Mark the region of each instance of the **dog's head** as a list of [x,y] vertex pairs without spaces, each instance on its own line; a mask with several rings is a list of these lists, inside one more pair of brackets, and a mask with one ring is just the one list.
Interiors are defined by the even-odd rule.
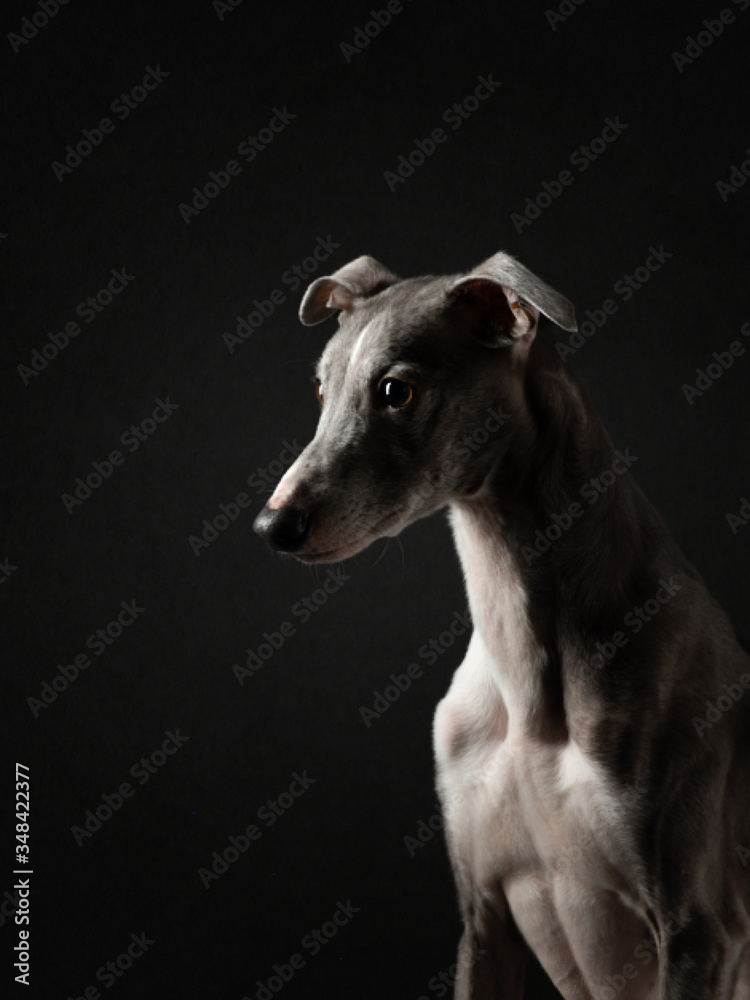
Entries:
[[302,323],[313,326],[337,314],[339,325],[317,364],[315,388],[322,410],[314,439],[285,474],[255,523],[255,530],[275,548],[307,562],[335,562],[359,552],[377,538],[399,533],[406,525],[433,512],[455,498],[476,494],[503,454],[505,440],[513,431],[513,414],[522,404],[524,369],[541,312],[568,331],[577,329],[572,305],[505,253],[498,253],[468,274],[401,280],[371,257],[359,257],[329,277],[318,278],[307,290],[299,310]]

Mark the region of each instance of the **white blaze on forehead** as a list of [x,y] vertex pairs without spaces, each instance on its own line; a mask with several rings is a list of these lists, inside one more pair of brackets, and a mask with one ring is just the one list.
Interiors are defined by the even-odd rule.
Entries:
[[358,356],[373,324],[373,321],[369,321],[365,326],[360,333],[354,345],[354,347],[350,356],[350,365],[356,364]]

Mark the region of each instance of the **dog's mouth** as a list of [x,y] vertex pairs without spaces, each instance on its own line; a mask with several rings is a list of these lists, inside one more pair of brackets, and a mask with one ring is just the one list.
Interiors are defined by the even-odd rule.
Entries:
[[344,551],[343,548],[321,552],[299,553],[294,553],[294,558],[304,563],[310,564],[318,562],[337,561],[342,558],[346,558],[346,556],[339,556],[338,553]]
[[[396,524],[403,519],[404,511],[400,509],[390,513],[380,520],[374,527],[354,541],[348,542],[335,548],[322,551],[300,551],[293,553],[294,557],[300,561],[309,564],[341,561],[354,555],[361,551],[386,533],[384,529]],[[397,535],[404,525],[399,525],[398,530],[394,531],[392,535]]]

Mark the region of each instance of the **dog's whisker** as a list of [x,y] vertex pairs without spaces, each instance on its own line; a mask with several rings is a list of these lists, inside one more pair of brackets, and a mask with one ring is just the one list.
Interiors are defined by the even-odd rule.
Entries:
[[382,559],[386,552],[389,546],[390,538],[385,538],[385,544],[380,554],[374,563],[373,563],[371,568],[375,568],[379,563]]
[[395,536],[395,539],[398,543],[400,550],[401,555],[401,559],[402,579],[405,575],[405,553],[403,544],[401,540],[400,536]]
[[295,359],[288,359],[280,364],[284,366],[291,364],[299,363],[303,363],[311,366],[314,365],[314,362],[307,358],[297,358]]

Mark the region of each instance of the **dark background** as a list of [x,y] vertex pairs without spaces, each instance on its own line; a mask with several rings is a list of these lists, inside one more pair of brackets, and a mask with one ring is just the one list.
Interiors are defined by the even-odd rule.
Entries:
[[[119,997],[256,997],[257,986],[299,951],[307,962],[281,990],[285,997],[433,999],[446,991],[434,978],[451,969],[460,928],[442,833],[409,854],[405,841],[434,815],[431,715],[462,655],[465,638],[430,668],[417,652],[466,606],[459,569],[444,516],[411,527],[399,543],[380,543],[343,567],[347,578],[305,624],[291,609],[320,586],[328,574],[273,557],[250,529],[267,493],[247,486],[248,475],[277,461],[287,442],[307,443],[318,419],[310,368],[333,328],[302,329],[296,316],[303,287],[293,292],[281,276],[329,238],[339,245],[311,279],[368,252],[401,275],[463,271],[498,250],[507,249],[576,303],[579,320],[612,297],[619,311],[572,356],[619,447],[639,456],[633,472],[746,640],[748,526],[731,530],[726,518],[749,495],[747,397],[750,350],[691,406],[681,389],[734,340],[750,317],[746,278],[749,184],[723,200],[715,185],[748,156],[747,65],[750,11],[741,11],[704,52],[679,73],[672,56],[722,10],[721,3],[584,2],[553,30],[540,3],[408,3],[364,50],[347,60],[341,49],[371,18],[372,3],[242,4],[220,16],[210,2],[108,4],[72,0],[17,51],[2,38],[4,122],[0,254],[2,258],[3,539],[4,703],[8,743],[0,786],[4,803],[12,801],[15,760],[31,768],[32,986],[24,995],[65,1000],[97,984],[96,972],[143,932],[155,942],[110,989]],[[395,192],[383,178],[477,86],[481,74],[502,84]],[[112,268],[135,276],[124,290],[25,386],[18,370],[108,282]],[[28,702],[132,600],[145,611],[35,718]],[[206,890],[197,873],[253,822],[263,835]],[[576,180],[519,235],[510,217],[566,168]],[[79,848],[71,830],[125,781],[136,793]],[[177,209],[234,157],[243,169],[188,225]],[[117,127],[60,182],[51,165],[105,116]],[[253,502],[196,557],[187,539],[244,490]],[[359,711],[414,661],[425,673],[367,728]],[[221,336],[276,288],[286,299],[231,354]],[[126,459],[72,514],[61,499],[115,448]],[[297,631],[241,686],[231,670],[287,620]],[[297,116],[251,164],[236,154],[240,141],[268,125],[277,107]],[[167,396],[180,407],[131,455],[118,440]],[[652,245],[673,255],[627,303],[612,291],[617,281],[645,263]],[[189,740],[141,787],[128,772],[178,728]],[[168,75],[125,120],[116,119],[109,105],[158,65]],[[348,900],[360,910],[315,957],[300,942]],[[316,781],[269,829],[256,814],[304,771]],[[582,173],[569,160],[617,116],[628,128]],[[4,907],[1,980],[14,988],[11,950],[18,934]],[[40,9],[26,0],[3,4],[3,36]],[[8,817],[0,892],[12,890],[14,862]],[[547,996],[534,971],[528,996]]]

